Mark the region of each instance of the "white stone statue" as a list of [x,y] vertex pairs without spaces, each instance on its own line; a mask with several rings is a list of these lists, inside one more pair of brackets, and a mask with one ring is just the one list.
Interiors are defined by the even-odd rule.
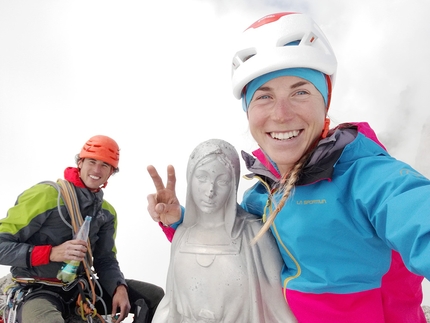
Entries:
[[187,172],[187,192],[184,221],[177,229],[172,241],[170,262],[166,286],[166,293],[158,307],[152,322],[159,323],[213,323],[217,322],[230,323],[297,322],[284,299],[280,277],[280,271],[283,263],[275,241],[270,232],[266,233],[254,246],[251,242],[262,226],[261,220],[242,209],[237,203],[237,192],[240,175],[240,163],[238,155],[234,147],[223,140],[213,139],[199,144],[190,155]]

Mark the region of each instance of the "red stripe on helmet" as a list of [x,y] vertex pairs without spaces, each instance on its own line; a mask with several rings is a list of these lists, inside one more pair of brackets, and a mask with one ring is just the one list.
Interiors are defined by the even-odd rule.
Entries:
[[267,15],[264,17],[258,20],[246,29],[247,30],[252,28],[256,29],[255,28],[261,27],[261,26],[278,20],[282,17],[286,15],[293,14],[297,14],[297,12],[281,12],[279,13]]

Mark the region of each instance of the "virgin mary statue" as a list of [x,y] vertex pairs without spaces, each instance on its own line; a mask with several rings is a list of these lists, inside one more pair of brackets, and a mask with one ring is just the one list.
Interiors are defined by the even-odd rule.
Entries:
[[178,227],[172,241],[170,262],[166,286],[166,293],[159,305],[152,322],[159,323],[242,323],[297,322],[283,296],[280,279],[280,272],[283,263],[275,241],[271,233],[267,233],[253,245],[252,240],[261,228],[261,219],[248,213],[237,204],[237,192],[240,175],[240,162],[237,152],[233,146],[223,140],[213,139],[199,144],[190,155],[187,170],[187,189],[184,222]]

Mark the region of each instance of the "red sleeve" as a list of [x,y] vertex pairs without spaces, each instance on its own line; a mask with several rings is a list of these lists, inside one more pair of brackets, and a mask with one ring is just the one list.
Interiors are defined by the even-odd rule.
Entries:
[[52,247],[51,245],[43,245],[39,246],[34,246],[34,247],[31,253],[31,266],[36,266],[45,265],[49,263],[50,261],[50,255]]
[[175,232],[175,229],[172,227],[168,226],[164,226],[162,222],[158,222],[160,227],[161,227],[164,233],[169,241],[172,242],[173,237]]

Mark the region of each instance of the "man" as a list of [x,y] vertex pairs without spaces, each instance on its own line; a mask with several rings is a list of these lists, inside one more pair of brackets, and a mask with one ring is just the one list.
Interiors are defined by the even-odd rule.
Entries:
[[[85,286],[94,286],[94,281],[101,285],[103,301],[93,302],[100,312],[107,312],[113,316],[118,312],[116,322],[124,321],[130,311],[135,311],[135,302],[139,299],[139,317],[135,314],[135,320],[141,322],[150,322],[157,306],[164,294],[163,288],[147,283],[125,279],[120,269],[116,256],[115,240],[117,224],[117,215],[115,210],[103,197],[103,190],[110,176],[118,172],[119,148],[116,142],[107,136],[98,135],[89,139],[76,157],[77,167],[67,167],[64,173],[65,181],[59,180],[58,184],[46,182],[40,183],[23,192],[19,197],[15,205],[9,210],[6,218],[0,220],[0,264],[11,266],[12,277],[21,284],[23,297],[14,297],[18,322],[23,323],[63,323],[75,305],[76,298],[83,296]],[[84,216],[92,216],[88,242],[73,238],[72,224],[77,222],[74,209],[67,203],[75,197],[81,223]],[[78,270],[78,277],[86,277],[86,285],[74,282],[67,284],[58,280],[57,275],[64,263],[71,261],[80,261],[81,265]],[[91,260],[98,279],[92,279],[90,274]],[[72,187],[72,193],[66,194],[65,186]],[[94,315],[98,312],[89,305],[90,314]],[[59,188],[62,193],[59,200]]]

